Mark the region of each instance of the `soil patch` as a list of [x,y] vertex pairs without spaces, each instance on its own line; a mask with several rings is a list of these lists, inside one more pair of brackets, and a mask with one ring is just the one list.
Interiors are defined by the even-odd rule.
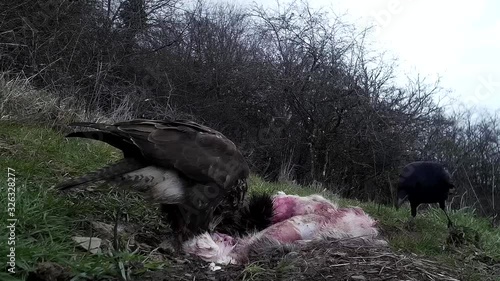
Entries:
[[[135,245],[129,245],[131,250],[138,249],[137,254],[148,256],[148,260],[152,260],[166,264],[162,270],[148,271],[143,264],[128,264],[133,280],[155,281],[180,280],[287,280],[441,280],[463,280],[464,275],[460,268],[451,268],[432,260],[412,255],[405,255],[393,252],[388,246],[375,246],[359,239],[351,239],[309,242],[302,245],[276,245],[267,243],[257,244],[249,254],[249,263],[245,265],[220,265],[220,269],[214,271],[210,264],[196,257],[190,257],[175,250],[170,240],[171,236],[165,228],[140,227],[133,225],[125,225],[121,235],[132,236]],[[29,281],[70,280],[70,270],[55,264],[43,263],[30,276]],[[100,223],[98,228],[94,222],[94,233],[104,238],[109,238],[109,226]],[[113,278],[108,277],[94,280],[122,280],[117,277]]]

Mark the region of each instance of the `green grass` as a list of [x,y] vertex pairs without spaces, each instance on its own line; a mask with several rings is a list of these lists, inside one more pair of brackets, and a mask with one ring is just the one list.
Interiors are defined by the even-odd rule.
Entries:
[[[16,278],[25,279],[27,272],[32,271],[39,262],[55,262],[72,268],[75,273],[80,273],[82,277],[117,275],[115,258],[105,254],[92,255],[76,250],[71,237],[75,235],[74,230],[81,227],[82,223],[95,217],[108,221],[113,220],[115,211],[119,206],[127,212],[132,221],[142,221],[155,220],[154,211],[146,208],[141,202],[140,196],[127,195],[117,192],[102,193],[96,192],[85,197],[76,195],[69,200],[51,189],[53,185],[67,178],[66,172],[70,175],[78,175],[100,167],[115,160],[120,156],[119,152],[107,145],[85,140],[66,140],[60,134],[49,129],[17,125],[9,123],[0,123],[0,182],[5,183],[7,179],[7,168],[15,169],[16,187],[15,216],[18,220],[16,226]],[[0,241],[0,255],[6,258],[8,246],[6,238]],[[129,256],[125,251],[120,259],[131,261],[145,258],[136,256]],[[3,187],[0,199],[4,205],[7,201],[7,192]],[[11,276],[2,271],[0,275],[0,280],[8,280]],[[7,222],[7,212],[0,212],[1,222]]]
[[[398,210],[392,207],[382,205],[371,202],[362,202],[338,197],[332,192],[321,190],[315,187],[304,187],[296,185],[266,182],[254,175],[251,179],[252,192],[273,192],[282,191],[288,194],[308,195],[312,193],[317,193],[334,200],[342,207],[355,206],[360,206],[370,215],[379,221],[379,227],[393,250],[402,253],[410,253],[422,256],[431,257],[452,267],[465,267],[469,275],[467,280],[484,280],[488,273],[483,271],[484,265],[482,261],[487,261],[491,264],[500,262],[500,229],[493,228],[487,219],[478,217],[469,212],[460,210],[449,213],[450,217],[459,228],[466,228],[467,233],[479,233],[480,241],[479,246],[471,245],[459,247],[450,246],[446,242],[449,233],[447,227],[447,220],[442,210],[435,206],[426,210],[420,209],[415,220],[415,226],[413,230],[407,229],[406,224],[410,216],[409,207],[403,207]],[[500,276],[487,276],[495,280],[500,280]],[[250,272],[254,272],[253,268]]]
[[[7,183],[7,167],[15,169],[17,191],[15,216],[18,220],[16,227],[16,268],[18,273],[14,277],[22,280],[41,262],[54,262],[70,268],[83,279],[92,277],[117,276],[122,274],[116,267],[116,259],[125,263],[142,262],[147,258],[143,255],[133,254],[127,249],[112,255],[105,252],[96,256],[77,249],[71,238],[78,231],[85,231],[85,223],[94,219],[107,222],[113,222],[116,210],[120,208],[127,212],[130,222],[154,226],[159,220],[154,209],[147,208],[139,195],[112,190],[107,192],[97,191],[76,194],[69,197],[62,196],[53,190],[52,186],[70,176],[76,176],[100,167],[121,157],[121,153],[105,144],[92,141],[75,139],[69,140],[65,139],[62,134],[46,128],[0,122],[0,182]],[[379,221],[381,229],[394,251],[409,253],[430,257],[457,267],[466,268],[471,272],[467,280],[486,280],[483,271],[485,260],[500,262],[500,231],[491,227],[488,221],[465,211],[456,211],[449,214],[456,224],[470,228],[480,234],[480,242],[478,246],[469,245],[456,248],[449,246],[445,243],[447,237],[446,218],[440,209],[419,210],[414,231],[408,231],[404,226],[409,216],[409,208],[403,208],[397,211],[393,208],[368,202],[360,202],[339,198],[332,193],[314,188],[282,183],[268,183],[253,175],[250,180],[250,192],[270,192],[283,191],[288,194],[307,195],[313,193],[319,193],[338,202],[342,206],[358,205]],[[256,275],[261,276],[267,274],[256,263],[246,267],[242,275],[250,281]],[[169,266],[153,260],[144,263],[144,270]],[[6,238],[0,241],[0,255],[6,258],[8,246]],[[4,207],[7,200],[7,192],[3,183],[0,199]],[[1,272],[0,280],[13,280],[11,275]],[[7,212],[1,211],[0,220],[5,223],[8,219]]]

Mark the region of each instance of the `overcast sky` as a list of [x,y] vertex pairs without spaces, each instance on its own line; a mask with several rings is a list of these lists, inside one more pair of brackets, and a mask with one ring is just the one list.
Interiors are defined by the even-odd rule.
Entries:
[[[439,74],[442,78],[442,86],[450,90],[450,97],[468,106],[475,106],[492,110],[500,110],[500,1],[492,0],[461,1],[443,0],[435,1],[423,0],[308,0],[314,8],[323,7],[338,14],[347,14],[345,18],[362,28],[371,25],[377,25],[375,36],[380,48],[387,50],[399,58],[400,71],[413,75],[417,73],[434,78]],[[244,6],[255,1],[240,0],[230,1],[218,0],[220,1],[238,3]],[[275,1],[255,0],[258,4],[275,5]],[[290,1],[281,0],[280,3],[286,3]]]

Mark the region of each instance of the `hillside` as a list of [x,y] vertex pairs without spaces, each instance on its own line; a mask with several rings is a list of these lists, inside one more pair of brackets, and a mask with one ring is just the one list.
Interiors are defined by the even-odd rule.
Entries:
[[[281,190],[287,193],[303,195],[318,193],[337,201],[343,206],[358,205],[378,220],[384,237],[389,241],[390,249],[381,249],[341,244],[335,241],[312,245],[301,251],[294,249],[273,249],[259,253],[248,266],[223,266],[222,270],[211,272],[207,263],[173,253],[168,244],[163,241],[169,237],[168,228],[161,224],[154,207],[148,206],[138,194],[96,186],[87,190],[64,196],[56,192],[50,187],[69,176],[78,175],[93,170],[120,157],[119,152],[104,144],[89,141],[64,139],[63,133],[41,127],[2,122],[0,126],[0,166],[5,171],[0,174],[0,180],[5,183],[15,176],[15,209],[12,217],[5,211],[1,213],[1,220],[6,223],[9,218],[15,218],[15,276],[4,272],[0,274],[0,280],[69,280],[73,276],[78,280],[284,280],[292,278],[299,280],[313,279],[358,280],[500,280],[500,230],[492,228],[487,220],[477,218],[469,210],[451,211],[451,216],[465,236],[462,244],[454,246],[446,242],[448,235],[445,218],[440,209],[432,208],[418,213],[415,230],[407,230],[404,225],[409,215],[408,207],[397,211],[391,207],[339,198],[332,193],[315,188],[283,183],[269,183],[253,175],[250,184],[251,192],[275,192]],[[73,236],[95,236],[103,239],[100,253],[93,254],[78,247],[72,239]],[[3,238],[0,242],[2,258],[10,254],[8,240]],[[113,238],[111,229],[117,220],[119,239]],[[9,197],[4,187],[0,197],[5,206]]]
[[[240,147],[241,151],[252,164],[252,171],[273,181],[292,179],[306,185],[318,182],[333,189],[343,197],[389,204],[394,196],[390,183],[397,180],[398,171],[410,161],[433,160],[443,163],[452,174],[461,197],[451,202],[454,209],[472,206],[484,217],[497,218],[500,211],[500,176],[500,114],[481,110],[462,100],[442,84],[448,79],[432,70],[428,73],[404,69],[399,57],[379,42],[377,29],[353,18],[339,10],[316,6],[306,0],[283,0],[267,6],[256,3],[245,5],[233,1],[139,0],[73,1],[62,0],[33,0],[29,1],[2,1],[0,12],[0,54],[0,108],[0,118],[61,126],[73,120],[83,121],[123,120],[139,117],[155,119],[189,119],[220,130]],[[464,90],[485,100],[498,96],[496,87],[490,86],[489,71],[485,70],[484,76],[466,75],[467,82],[478,87]],[[417,48],[410,53],[411,57],[434,58],[435,49]],[[409,32],[397,40],[407,41],[415,33]]]

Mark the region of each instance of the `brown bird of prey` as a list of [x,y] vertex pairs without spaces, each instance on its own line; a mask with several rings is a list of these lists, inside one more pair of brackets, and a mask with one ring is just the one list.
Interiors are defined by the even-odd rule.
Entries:
[[138,119],[112,124],[78,122],[69,125],[95,129],[90,131],[78,131],[69,134],[65,137],[78,137],[103,141],[121,150],[124,157],[117,162],[84,176],[64,182],[55,187],[61,190],[65,190],[100,180],[128,185],[144,193],[155,203],[159,203],[166,220],[180,241],[209,230],[216,216],[220,218],[225,213],[230,214],[240,208],[247,191],[246,179],[249,175],[249,167],[241,153],[233,142],[217,131],[192,121],[184,120],[166,121]]

